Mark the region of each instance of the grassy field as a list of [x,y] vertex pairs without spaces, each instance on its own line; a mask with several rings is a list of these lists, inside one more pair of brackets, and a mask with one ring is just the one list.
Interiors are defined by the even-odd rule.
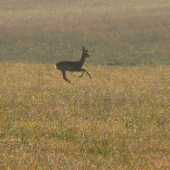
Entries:
[[51,64],[34,64],[12,63],[8,62],[0,65],[1,92],[0,101],[0,169],[103,169],[170,169],[170,137],[169,133],[170,129],[170,68],[166,66],[160,66],[156,68],[147,66],[109,67],[108,66],[94,67],[90,66],[86,67],[92,76],[92,83],[88,76],[78,77],[79,73],[68,73],[67,76],[73,82],[70,84],[63,80],[60,72],[55,70]]
[[[90,169],[161,169],[159,170],[170,169],[170,89],[170,13],[170,0],[122,0],[118,1],[114,0],[69,0],[60,1],[56,0],[0,0],[0,129],[0,169],[4,170],[33,169]],[[81,45],[87,46],[90,56],[83,67],[92,75],[92,82],[86,74],[81,78],[77,77],[82,73],[67,73],[67,78],[71,81],[71,85],[63,80],[61,72],[54,69],[54,64],[61,60],[78,60],[81,55]]]

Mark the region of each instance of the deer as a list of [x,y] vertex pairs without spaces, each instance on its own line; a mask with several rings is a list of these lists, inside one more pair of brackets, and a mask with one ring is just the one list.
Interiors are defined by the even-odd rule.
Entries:
[[82,67],[84,63],[86,58],[91,56],[86,52],[88,52],[88,48],[87,50],[83,45],[82,47],[82,55],[80,60],[78,61],[72,62],[74,61],[62,61],[55,64],[55,68],[61,71],[63,75],[63,79],[67,81],[68,83],[72,82],[66,78],[66,71],[69,71],[74,72],[72,71],[81,72],[82,70],[82,75],[78,76],[81,77],[82,77],[85,71],[87,73],[90,79],[91,79],[91,75],[87,72],[88,71],[82,68]]

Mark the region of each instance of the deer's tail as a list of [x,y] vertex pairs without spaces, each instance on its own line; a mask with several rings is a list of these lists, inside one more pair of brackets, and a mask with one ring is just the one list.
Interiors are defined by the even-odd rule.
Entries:
[[58,63],[57,63],[54,65],[55,69],[58,69],[57,66]]

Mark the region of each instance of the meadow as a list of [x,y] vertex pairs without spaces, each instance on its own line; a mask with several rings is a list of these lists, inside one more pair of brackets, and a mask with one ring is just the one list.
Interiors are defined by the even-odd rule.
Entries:
[[170,68],[167,66],[152,67],[148,66],[129,67],[103,67],[105,66],[98,67],[86,66],[87,70],[92,74],[92,83],[88,76],[78,77],[79,73],[73,73],[67,74],[68,78],[72,81],[70,84],[64,81],[60,72],[55,70],[51,64],[40,64],[6,63],[1,65],[1,79],[0,114],[1,118],[0,139],[0,168],[3,169],[102,169],[168,169],[170,166],[170,135],[169,137],[170,126],[169,122],[170,118]]
[[[170,169],[170,122],[170,70],[169,66],[170,46],[170,19],[170,2],[166,0],[137,1],[131,0],[127,2],[123,0],[118,1],[104,0],[85,1],[79,0],[64,1],[50,0],[24,0],[0,1],[0,110],[0,169],[4,170],[33,169],[116,169]],[[67,78],[71,80],[71,84],[63,80],[61,72],[54,69],[54,64],[61,60],[78,60],[81,55],[81,44],[89,49],[90,56],[83,67],[92,75],[92,82],[86,74],[80,78],[81,73],[67,73]]]

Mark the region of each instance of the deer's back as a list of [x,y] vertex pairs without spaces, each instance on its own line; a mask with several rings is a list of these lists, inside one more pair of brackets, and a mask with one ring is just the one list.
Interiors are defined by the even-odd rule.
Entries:
[[62,62],[58,62],[56,65],[56,68],[59,70],[73,71],[77,71],[77,70],[81,69],[81,67],[78,62],[64,61],[60,61]]

